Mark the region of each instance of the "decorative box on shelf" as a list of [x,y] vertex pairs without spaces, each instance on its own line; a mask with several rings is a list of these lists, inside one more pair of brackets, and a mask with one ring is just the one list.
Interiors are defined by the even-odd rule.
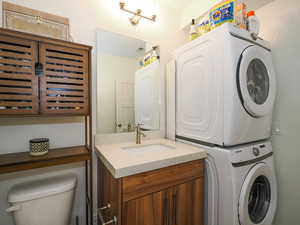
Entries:
[[3,27],[6,28],[18,31],[31,33],[34,34],[46,36],[51,38],[55,38],[64,40],[68,41],[71,39],[69,33],[69,19],[67,18],[51,14],[33,9],[14,4],[7,2],[2,2],[3,16]]
[[38,138],[34,139],[31,139],[30,142],[30,155],[35,156],[41,156],[47,154],[49,149],[49,139],[47,138]]

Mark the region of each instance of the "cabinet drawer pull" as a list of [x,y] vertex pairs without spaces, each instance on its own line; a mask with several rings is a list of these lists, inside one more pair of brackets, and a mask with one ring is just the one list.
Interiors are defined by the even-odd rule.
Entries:
[[98,209],[101,210],[105,210],[111,208],[111,204],[109,203],[106,204],[106,205]]
[[105,222],[102,214],[102,210],[100,207],[98,210],[98,217],[101,223],[101,225],[108,225],[112,224],[113,225],[117,225],[117,218],[116,216],[112,217],[114,218],[110,220],[106,222]]

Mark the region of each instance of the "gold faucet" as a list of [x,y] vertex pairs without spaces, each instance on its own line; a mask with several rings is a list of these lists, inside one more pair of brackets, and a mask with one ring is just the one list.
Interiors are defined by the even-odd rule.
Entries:
[[136,144],[141,144],[141,136],[146,137],[146,136],[141,130],[141,126],[144,124],[140,124],[138,123],[136,127]]

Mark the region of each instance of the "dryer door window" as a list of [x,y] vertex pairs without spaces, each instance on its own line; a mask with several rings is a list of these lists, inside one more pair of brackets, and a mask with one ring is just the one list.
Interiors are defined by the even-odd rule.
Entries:
[[243,53],[241,57],[237,80],[239,94],[243,105],[245,109],[251,116],[256,117],[262,117],[272,112],[273,107],[275,99],[276,86],[275,81],[275,74],[274,70],[271,56],[270,52],[260,47],[256,46],[249,46]]
[[247,86],[248,92],[251,98],[256,104],[261,105],[265,103],[268,97],[269,91],[269,77],[267,69],[264,63],[259,59],[255,58],[250,63],[247,72]]
[[276,180],[274,172],[267,164],[263,163],[259,163],[252,168],[247,175],[242,187],[240,195],[239,206],[239,219],[241,224],[254,225],[271,224],[274,217],[277,203],[277,187]]

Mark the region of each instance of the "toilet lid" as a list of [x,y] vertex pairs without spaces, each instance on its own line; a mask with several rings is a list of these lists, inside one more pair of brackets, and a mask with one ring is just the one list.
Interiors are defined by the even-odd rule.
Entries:
[[36,199],[45,197],[56,194],[65,192],[75,188],[77,179],[75,175],[63,175],[65,176],[60,176],[52,177],[45,179],[36,180],[28,182],[15,185],[9,192],[8,197],[8,202],[12,203],[17,202],[21,202]]

